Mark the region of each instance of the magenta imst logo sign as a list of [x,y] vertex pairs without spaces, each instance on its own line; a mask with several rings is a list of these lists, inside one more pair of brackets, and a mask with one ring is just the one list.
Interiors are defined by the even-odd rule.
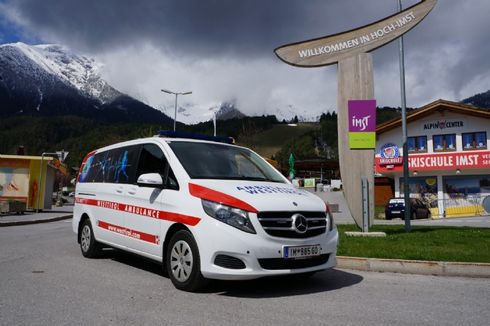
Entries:
[[372,100],[348,100],[349,141],[349,149],[371,149],[375,148],[376,137],[375,133],[376,125],[376,100],[372,99]]

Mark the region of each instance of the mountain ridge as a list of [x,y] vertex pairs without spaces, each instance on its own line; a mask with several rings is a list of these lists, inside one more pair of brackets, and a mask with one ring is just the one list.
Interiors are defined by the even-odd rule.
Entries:
[[103,121],[160,121],[167,123],[172,120],[159,111],[117,90],[100,77],[98,65],[91,59],[71,53],[66,49],[58,45],[29,45],[22,43],[0,44],[0,102],[2,106],[0,110],[0,116],[35,115],[39,116],[72,115],[97,119]]

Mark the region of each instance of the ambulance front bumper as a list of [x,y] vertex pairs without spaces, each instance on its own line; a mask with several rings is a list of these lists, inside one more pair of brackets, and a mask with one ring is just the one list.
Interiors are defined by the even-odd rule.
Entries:
[[[231,280],[244,280],[270,276],[294,274],[325,270],[336,266],[336,255],[338,240],[338,233],[336,228],[314,237],[301,239],[274,237],[267,234],[258,223],[254,223],[257,234],[250,234],[234,228],[212,219],[203,219],[198,227],[202,229],[195,234],[199,247],[201,263],[201,271],[204,277],[212,279]],[[285,256],[291,255],[293,251],[307,255],[305,257],[285,258]]]

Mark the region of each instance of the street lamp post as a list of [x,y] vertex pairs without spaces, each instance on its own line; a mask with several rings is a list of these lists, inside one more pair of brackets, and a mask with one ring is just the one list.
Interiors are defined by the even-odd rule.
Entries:
[[186,92],[174,92],[169,90],[163,89],[161,89],[162,92],[170,94],[175,95],[175,102],[174,121],[174,125],[173,130],[176,131],[176,125],[177,109],[178,95],[187,95],[192,94],[192,91]]
[[[399,39],[399,55],[400,77],[401,100],[402,118],[402,131],[403,153],[403,188],[405,208],[404,219],[405,217],[405,232],[411,232],[410,212],[411,214],[410,199],[409,182],[408,147],[407,141],[406,102],[405,79],[404,51],[403,35]],[[402,11],[402,4],[401,0],[397,0],[398,4],[398,12]]]

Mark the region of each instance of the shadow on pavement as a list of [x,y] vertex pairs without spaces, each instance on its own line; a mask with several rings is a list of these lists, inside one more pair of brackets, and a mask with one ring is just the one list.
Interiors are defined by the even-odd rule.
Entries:
[[160,264],[152,260],[127,252],[118,249],[108,248],[104,248],[102,254],[95,259],[110,259],[117,262],[139,269],[159,275],[164,276],[163,268]]
[[234,297],[251,298],[272,298],[301,295],[330,291],[352,286],[359,283],[363,280],[363,276],[334,269],[316,273],[314,276],[306,277],[299,275],[295,275],[271,277],[247,281],[213,281],[205,292],[216,292],[221,295]]
[[[270,298],[310,294],[335,290],[361,283],[364,278],[358,274],[333,269],[317,273],[309,277],[301,275],[293,275],[263,278],[254,280],[240,281],[229,281],[211,280],[206,288],[200,291],[206,293],[215,293],[225,296],[249,298]],[[155,262],[133,254],[118,250],[110,249],[105,249],[99,259],[109,259],[149,272],[166,277],[161,265]]]

